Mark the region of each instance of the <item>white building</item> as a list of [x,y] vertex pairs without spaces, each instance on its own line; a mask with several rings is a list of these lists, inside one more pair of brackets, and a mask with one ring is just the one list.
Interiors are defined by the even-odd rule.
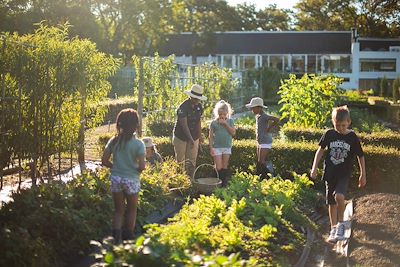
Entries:
[[265,32],[220,32],[208,37],[206,45],[200,46],[199,38],[190,33],[185,33],[169,36],[167,43],[158,51],[162,57],[175,54],[177,63],[192,64],[192,55],[196,54],[196,63],[213,62],[222,67],[232,68],[236,77],[240,77],[243,70],[266,66],[276,68],[283,72],[301,75],[308,73],[332,74],[344,78],[343,88],[350,89],[366,89],[379,87],[377,79],[385,77],[390,81],[400,76],[400,39],[357,38],[356,31],[303,31]]

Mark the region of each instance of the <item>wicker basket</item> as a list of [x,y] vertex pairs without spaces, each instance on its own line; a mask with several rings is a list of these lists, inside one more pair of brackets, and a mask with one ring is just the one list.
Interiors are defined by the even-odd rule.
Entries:
[[[193,187],[198,193],[206,195],[211,195],[214,189],[218,187],[221,187],[222,183],[223,182],[219,179],[219,175],[217,170],[216,170],[214,165],[209,164],[205,163],[198,166],[195,170],[193,174],[193,181],[192,183]],[[215,171],[217,175],[217,177],[211,177],[195,178],[196,173],[198,169],[203,166],[211,166]]]

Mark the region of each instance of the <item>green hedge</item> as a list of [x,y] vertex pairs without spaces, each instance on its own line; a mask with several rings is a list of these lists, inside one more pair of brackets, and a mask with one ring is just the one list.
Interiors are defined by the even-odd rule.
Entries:
[[[395,132],[377,132],[372,134],[364,133],[357,133],[363,145],[371,145],[392,147],[400,149],[400,134]],[[295,127],[297,128],[289,127],[283,127],[281,130],[282,134],[290,141],[305,141],[318,142],[323,134],[327,130],[319,129],[303,128]]]
[[[398,167],[400,155],[400,150],[395,148],[378,146],[365,145],[363,147],[366,159],[367,185],[367,190],[382,192],[380,191],[400,193],[400,172]],[[275,168],[275,172],[284,177],[290,177],[292,171],[299,173],[309,173],[317,147],[317,143],[303,142],[274,142],[271,157]],[[235,140],[233,145],[230,165],[232,170],[247,171],[253,172],[256,160],[256,141],[252,140]],[[170,138],[163,137],[161,138],[155,138],[154,141],[160,153],[164,156],[174,156],[174,151],[173,146]],[[198,156],[197,165],[204,163],[213,163],[212,157],[210,156],[208,144],[206,143],[201,145]],[[358,163],[355,162],[354,171],[353,178],[358,180]],[[353,190],[357,183],[355,179],[350,185]]]
[[[175,122],[173,121],[157,121],[159,122],[155,122],[147,124],[146,126],[148,130],[148,135],[153,136],[160,137],[167,136],[165,137],[172,136],[173,129]],[[240,126],[236,126],[236,134],[234,138],[235,139],[239,140],[244,139],[255,139],[255,128],[251,126],[245,125],[238,125]],[[208,138],[209,127],[208,123],[203,122],[202,125],[202,132],[205,137]]]

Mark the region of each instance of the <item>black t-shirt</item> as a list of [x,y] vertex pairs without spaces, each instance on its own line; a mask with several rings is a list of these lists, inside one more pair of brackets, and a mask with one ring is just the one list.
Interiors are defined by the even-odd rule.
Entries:
[[174,136],[175,136],[184,141],[190,141],[184,132],[182,127],[179,122],[179,119],[186,117],[188,126],[193,139],[194,140],[199,139],[201,133],[199,129],[200,119],[203,113],[203,109],[200,103],[194,107],[191,102],[188,98],[178,107],[177,112],[177,116],[178,118],[175,124],[173,132]]
[[341,134],[333,129],[329,129],[321,138],[319,144],[323,149],[327,148],[328,152],[325,159],[324,166],[324,179],[327,180],[326,178],[331,176],[333,174],[338,175],[349,176],[352,170],[354,155],[356,155],[360,157],[364,155],[359,139],[353,130],[346,134]]

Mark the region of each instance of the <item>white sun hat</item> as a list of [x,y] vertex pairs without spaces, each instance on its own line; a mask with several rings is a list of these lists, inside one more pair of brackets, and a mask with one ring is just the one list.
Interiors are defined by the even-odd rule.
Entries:
[[251,99],[250,103],[246,104],[245,106],[250,109],[251,108],[261,106],[259,107],[267,108],[267,106],[264,106],[263,101],[263,99],[259,97],[255,97]]
[[200,100],[207,100],[207,97],[203,96],[203,91],[204,91],[203,87],[197,84],[194,84],[190,87],[192,88],[184,93],[193,98],[196,98]]
[[145,145],[146,148],[153,147],[154,145],[151,137],[143,137],[142,140]]

